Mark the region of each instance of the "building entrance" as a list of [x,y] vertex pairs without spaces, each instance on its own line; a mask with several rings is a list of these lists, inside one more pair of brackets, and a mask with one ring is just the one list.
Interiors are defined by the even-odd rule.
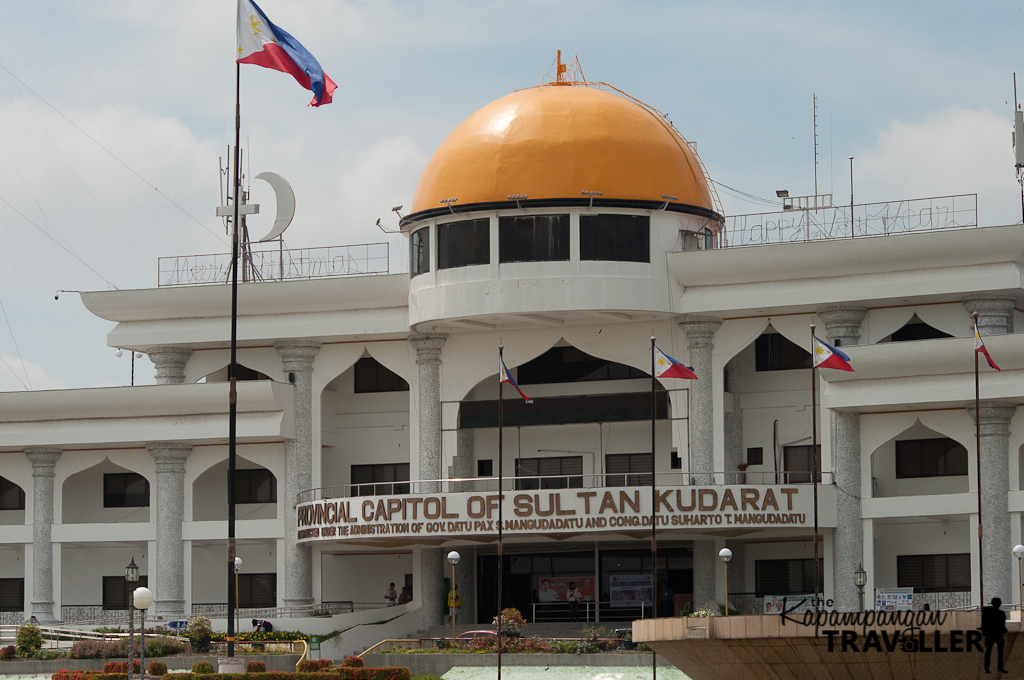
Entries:
[[[567,598],[568,587],[574,583],[583,596],[577,614],[581,623],[629,621],[654,615],[651,603],[651,560],[649,547],[578,547],[557,552],[530,552],[528,547],[517,545],[518,552],[504,555],[502,604],[504,608],[513,607],[519,610],[528,622],[558,622],[571,620],[572,610]],[[673,616],[693,600],[692,546],[687,543],[659,544],[657,598],[657,616]],[[498,558],[496,554],[478,553],[477,621],[488,625],[497,614],[497,584]]]

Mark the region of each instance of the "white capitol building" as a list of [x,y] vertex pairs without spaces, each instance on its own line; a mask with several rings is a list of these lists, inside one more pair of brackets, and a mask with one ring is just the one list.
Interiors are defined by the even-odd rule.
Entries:
[[[442,622],[450,549],[462,554],[454,576],[464,601],[460,623],[489,623],[497,608],[498,349],[532,405],[504,387],[504,601],[532,620],[567,620],[563,591],[569,580],[583,585],[590,620],[624,621],[651,615],[627,589],[649,579],[651,490],[650,341],[695,370],[699,381],[662,379],[656,416],[655,468],[659,500],[658,616],[727,599],[721,548],[729,547],[729,602],[745,613],[762,611],[770,599],[814,592],[810,327],[849,355],[856,372],[818,371],[820,569],[823,595],[845,612],[860,606],[854,574],[863,565],[867,608],[876,589],[913,588],[915,609],[978,605],[979,563],[983,557],[985,596],[1019,602],[1011,548],[1022,540],[1024,413],[1024,316],[1021,310],[1024,226],[978,226],[972,195],[853,208],[811,208],[799,201],[779,214],[725,219],[702,166],[688,145],[658,113],[608,88],[556,82],[512,93],[471,114],[438,148],[424,170],[402,230],[408,236],[411,274],[368,274],[245,283],[239,291],[237,528],[241,617],[297,619],[324,612],[354,620],[380,605],[389,582],[413,593],[393,630],[407,633]],[[134,558],[156,598],[152,613],[169,621],[200,612],[224,618],[227,598],[227,464],[230,285],[216,283],[81,293],[87,311],[114,324],[106,344],[146,354],[156,367],[156,385],[0,394],[0,620],[84,623],[124,618],[124,567]],[[985,547],[979,556],[972,311],[1001,373],[981,366],[981,495]]]

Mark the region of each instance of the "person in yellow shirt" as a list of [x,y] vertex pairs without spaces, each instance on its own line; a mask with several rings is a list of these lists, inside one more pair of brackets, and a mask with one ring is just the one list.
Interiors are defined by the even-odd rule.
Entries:
[[456,584],[453,590],[449,591],[448,596],[447,603],[449,610],[449,619],[448,623],[457,623],[457,618],[461,605],[461,595]]

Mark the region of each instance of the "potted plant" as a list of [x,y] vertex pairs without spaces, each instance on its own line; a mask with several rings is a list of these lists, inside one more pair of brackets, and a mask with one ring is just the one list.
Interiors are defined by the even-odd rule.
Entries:
[[188,622],[186,629],[186,633],[190,641],[191,649],[192,653],[206,653],[210,651],[210,647],[212,631],[212,625],[210,619],[205,616],[193,616]]
[[[500,622],[502,634],[512,637],[518,637],[521,630],[526,623],[520,612],[514,608],[507,608],[501,611]],[[500,619],[496,616],[492,623],[497,626]]]

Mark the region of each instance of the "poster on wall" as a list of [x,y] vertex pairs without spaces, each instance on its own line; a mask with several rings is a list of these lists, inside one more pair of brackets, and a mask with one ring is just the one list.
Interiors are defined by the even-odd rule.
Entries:
[[913,587],[905,587],[901,588],[875,589],[876,596],[875,611],[911,611],[913,608]]
[[573,577],[539,577],[537,586],[538,602],[566,602],[570,583],[575,583],[576,587],[580,592],[583,601],[594,601],[594,578],[587,576],[575,576]]
[[764,596],[762,610],[762,614],[801,614],[807,611],[811,611],[814,600],[813,594],[804,594],[803,595],[769,596]]
[[644,602],[651,602],[653,597],[652,574],[634,575],[622,575],[614,574],[610,576],[609,593],[612,607],[638,607]]

